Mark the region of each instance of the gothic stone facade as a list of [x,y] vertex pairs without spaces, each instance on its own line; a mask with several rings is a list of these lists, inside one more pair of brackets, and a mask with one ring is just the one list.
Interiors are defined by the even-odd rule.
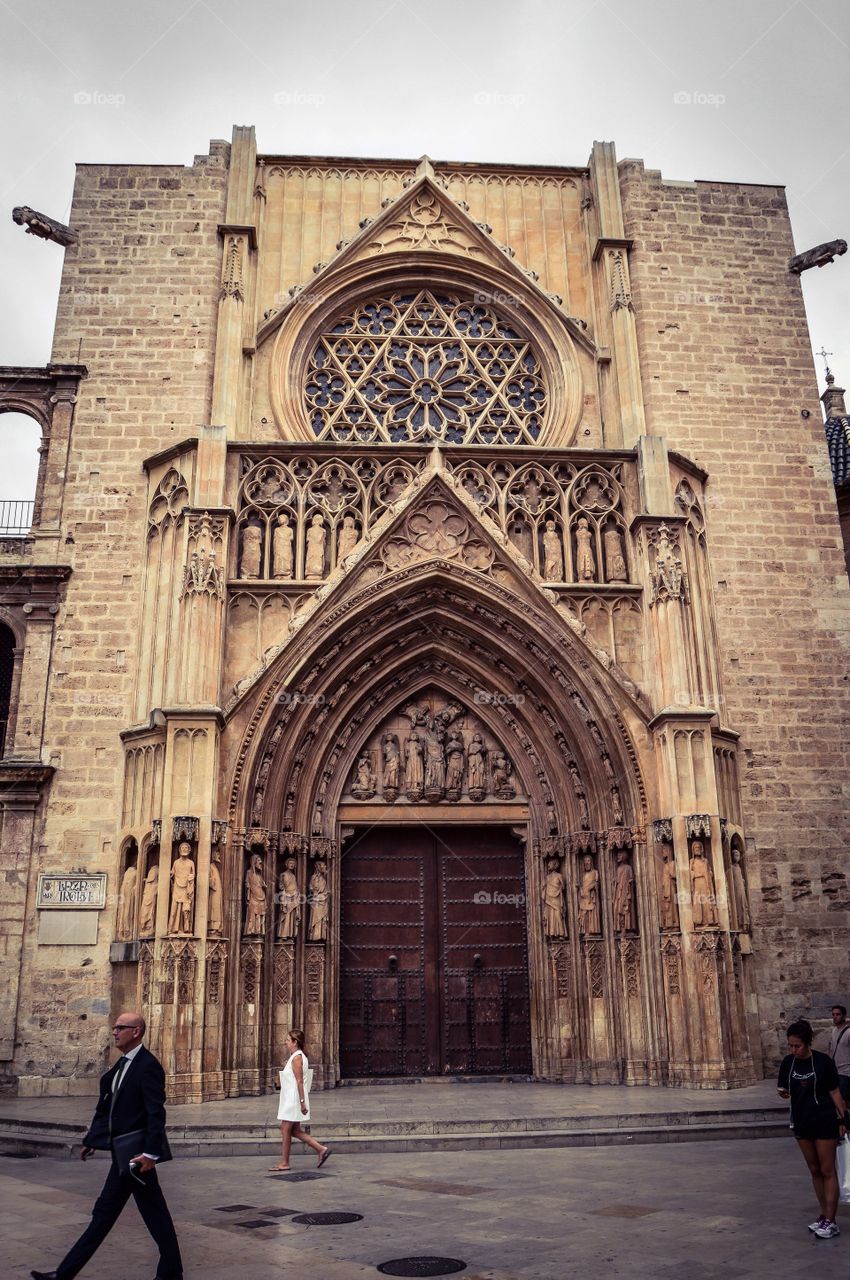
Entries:
[[8,1085],[24,1094],[86,1092],[104,1064],[104,1018],[126,1004],[142,1007],[176,1099],[217,1098],[268,1089],[290,1024],[304,1025],[321,1084],[356,1075],[519,1072],[559,1081],[734,1085],[752,1081],[778,1054],[786,1017],[816,1011],[842,987],[848,947],[846,678],[850,603],[798,279],[786,271],[793,241],[780,188],[668,180],[596,143],[587,167],[561,169],[258,157],[252,129],[240,128],[190,167],[80,166],[50,366],[2,370],[2,408],[32,411],[45,435],[35,519],[28,538],[2,543],[2,622],[15,636],[13,707],[2,770],[4,972],[0,1048]]

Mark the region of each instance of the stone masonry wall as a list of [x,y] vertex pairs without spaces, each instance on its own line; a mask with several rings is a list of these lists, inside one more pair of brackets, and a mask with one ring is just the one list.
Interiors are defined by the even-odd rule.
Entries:
[[719,618],[727,724],[742,734],[741,768],[746,829],[756,844],[748,866],[754,917],[759,1016],[768,1061],[775,1061],[784,1041],[783,1026],[794,1016],[828,1016],[828,1004],[848,988],[848,869],[850,599],[799,280],[786,270],[794,246],[782,188],[712,183],[668,183],[635,160],[620,165],[627,235],[634,239],[631,267],[648,428],[710,472],[708,532]]
[[[221,251],[216,227],[223,221],[229,145],[213,142],[210,155],[197,157],[193,166],[82,165],[78,170],[70,219],[80,243],[66,251],[52,359],[80,362],[88,366],[76,410],[63,507],[63,554],[73,569],[55,632],[45,738],[50,759],[57,767],[33,872],[75,868],[108,871],[109,902],[100,919],[97,947],[29,946],[24,955],[15,1070],[22,1078],[48,1074],[54,1061],[81,1076],[97,1075],[103,1066],[111,977],[108,953],[114,924],[119,852],[114,841],[124,773],[119,731],[131,722],[147,482],[141,460],[196,432],[209,416]],[[48,1090],[79,1092],[79,1084],[60,1078],[46,1083]],[[31,890],[31,937],[37,927]]]

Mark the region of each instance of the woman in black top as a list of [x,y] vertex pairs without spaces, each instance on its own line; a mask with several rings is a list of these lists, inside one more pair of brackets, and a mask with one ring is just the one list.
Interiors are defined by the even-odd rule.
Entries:
[[778,1091],[783,1098],[790,1098],[792,1129],[808,1166],[821,1212],[820,1218],[808,1227],[818,1238],[832,1239],[840,1233],[835,1221],[839,1194],[836,1166],[837,1142],[843,1137],[849,1120],[838,1085],[838,1076],[833,1060],[825,1054],[812,1050],[813,1029],[806,1020],[799,1020],[786,1029],[790,1052],[781,1063],[778,1080]]

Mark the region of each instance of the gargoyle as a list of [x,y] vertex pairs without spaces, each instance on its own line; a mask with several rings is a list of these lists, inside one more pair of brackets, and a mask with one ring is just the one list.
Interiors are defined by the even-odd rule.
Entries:
[[27,206],[21,206],[13,208],[12,215],[13,221],[19,225],[24,225],[27,233],[59,244],[64,247],[75,244],[78,239],[77,233],[67,226]]
[[835,257],[847,253],[847,242],[841,239],[836,240],[819,245],[790,259],[788,269],[793,274],[800,275],[804,271],[816,266],[819,268],[833,262]]

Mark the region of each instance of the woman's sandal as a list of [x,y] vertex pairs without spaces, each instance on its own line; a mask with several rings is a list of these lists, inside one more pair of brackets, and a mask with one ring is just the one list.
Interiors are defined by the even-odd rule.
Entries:
[[268,1171],[271,1172],[287,1172],[291,1171],[291,1166],[276,1165],[269,1168]]

